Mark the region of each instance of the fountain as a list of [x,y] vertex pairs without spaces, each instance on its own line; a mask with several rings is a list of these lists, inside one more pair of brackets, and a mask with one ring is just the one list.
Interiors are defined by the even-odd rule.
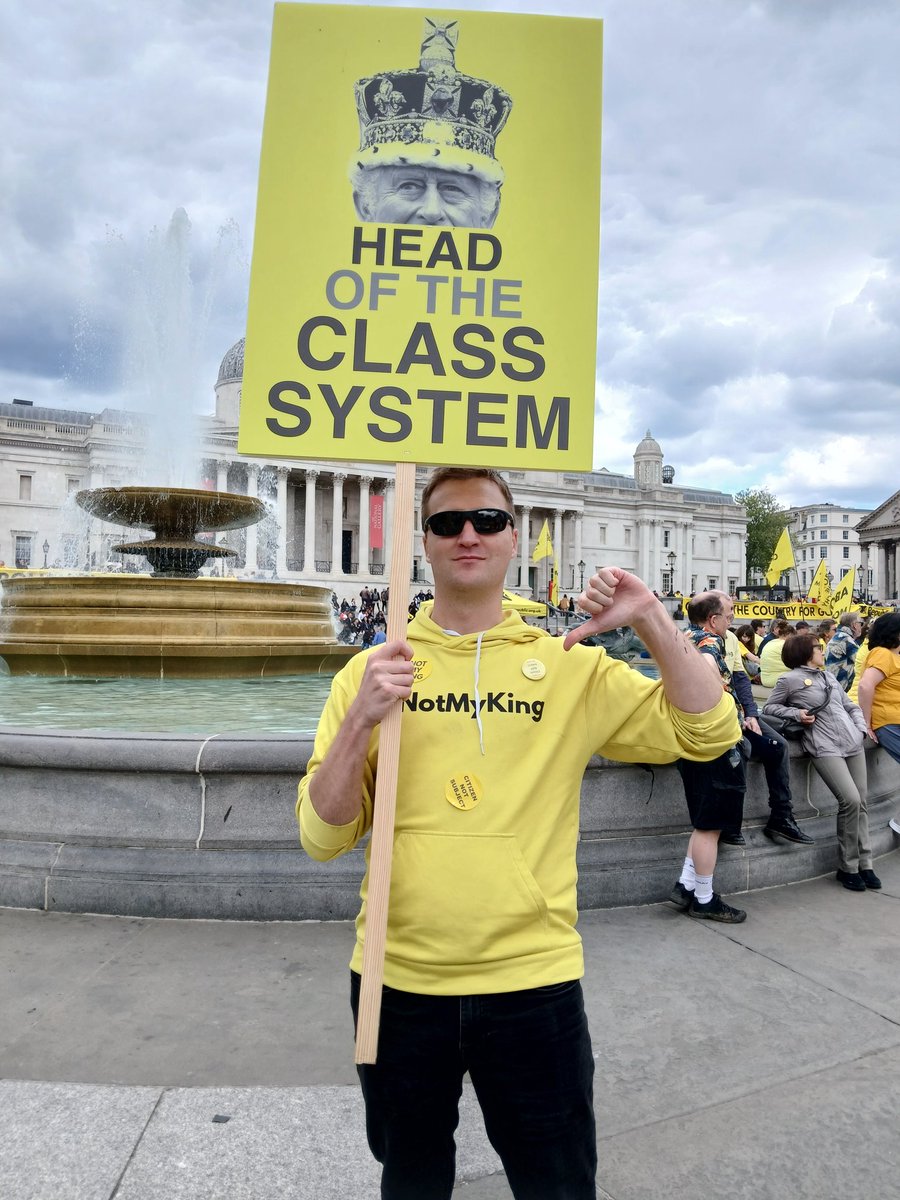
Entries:
[[115,551],[145,557],[154,569],[149,577],[132,574],[15,578],[4,583],[0,612],[0,654],[12,674],[153,678],[260,677],[336,672],[356,649],[336,642],[332,621],[329,589],[310,585],[197,577],[205,560],[232,556],[235,551],[197,539],[197,533],[244,528],[263,517],[266,507],[255,497],[182,488],[122,487],[81,491],[76,500],[85,511],[117,524],[151,529],[154,538],[115,545]]

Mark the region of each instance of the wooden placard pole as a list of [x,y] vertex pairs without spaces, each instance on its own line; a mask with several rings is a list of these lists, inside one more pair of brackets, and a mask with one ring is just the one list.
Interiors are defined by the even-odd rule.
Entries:
[[[355,1062],[359,1064],[375,1064],[377,1055],[391,872],[402,706],[399,701],[381,723],[370,857],[362,974],[357,1026]],[[412,559],[415,463],[396,463],[396,477],[392,548],[389,569],[389,595],[386,636],[388,641],[405,639],[408,619],[407,593]]]

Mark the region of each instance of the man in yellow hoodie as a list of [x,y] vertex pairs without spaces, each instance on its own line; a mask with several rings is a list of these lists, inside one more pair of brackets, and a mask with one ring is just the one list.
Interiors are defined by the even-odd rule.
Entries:
[[[592,1095],[593,1059],[581,992],[583,953],[575,922],[580,781],[591,755],[653,763],[714,759],[739,739],[735,705],[702,657],[674,627],[662,605],[637,577],[616,567],[597,569],[577,602],[590,619],[558,640],[501,608],[502,587],[517,546],[513,498],[503,477],[489,469],[439,468],[422,494],[423,545],[435,580],[435,600],[420,607],[403,641],[390,642],[354,657],[335,679],[296,804],[302,844],[320,862],[350,850],[371,827],[380,723],[393,704],[404,703],[378,1063],[359,1067],[370,1147],[383,1166],[382,1195],[387,1200],[450,1200],[454,1184],[456,1127],[463,1075],[468,1071],[484,1114],[485,1125],[517,1200],[595,1200],[596,1150]],[[632,625],[659,665],[661,680],[650,680],[580,640],[621,625]],[[368,882],[366,875],[351,967],[351,1003],[357,1013]]]

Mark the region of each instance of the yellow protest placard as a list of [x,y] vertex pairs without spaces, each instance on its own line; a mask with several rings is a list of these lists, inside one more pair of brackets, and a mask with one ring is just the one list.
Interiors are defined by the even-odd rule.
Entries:
[[602,23],[596,20],[495,13],[276,4],[261,165],[238,444],[241,454],[586,471],[592,467],[599,237],[599,185]]

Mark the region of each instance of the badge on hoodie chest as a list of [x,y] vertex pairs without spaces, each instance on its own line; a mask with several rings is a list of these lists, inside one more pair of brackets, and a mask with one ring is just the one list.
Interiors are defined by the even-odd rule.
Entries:
[[482,800],[483,792],[481,781],[474,775],[468,772],[452,776],[445,786],[445,799],[454,807],[462,811],[468,811],[475,807]]
[[535,658],[531,658],[523,662],[521,669],[523,675],[527,678],[533,680],[540,680],[546,675],[546,668],[543,662]]
[[414,670],[414,682],[418,683],[428,678],[432,672],[432,664],[430,660],[421,658],[412,659],[412,663]]

